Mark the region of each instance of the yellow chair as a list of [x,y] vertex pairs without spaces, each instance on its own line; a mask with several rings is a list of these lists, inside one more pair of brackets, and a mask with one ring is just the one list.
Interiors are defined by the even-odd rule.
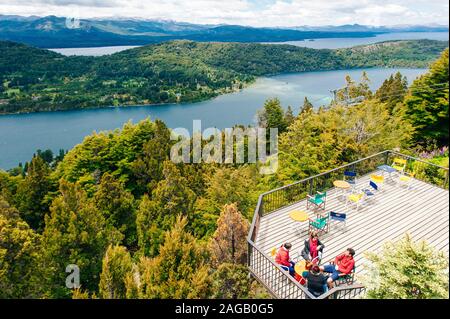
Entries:
[[350,194],[347,198],[346,204],[346,208],[350,202],[356,204],[356,209],[359,209],[360,206],[363,201],[364,197],[364,193],[352,193],[354,194]]
[[371,180],[379,186],[383,184],[384,184],[384,180],[385,180],[384,176],[380,175],[371,175]]
[[405,172],[405,173],[399,176],[399,184],[405,186],[407,186],[408,191],[409,190],[414,177],[414,173],[409,173]]
[[400,172],[404,172],[406,168],[407,160],[398,158],[396,158],[393,160],[393,164],[390,166]]
[[271,257],[274,258],[275,258],[275,257],[277,253],[277,249],[275,246],[273,249],[272,247],[271,253]]

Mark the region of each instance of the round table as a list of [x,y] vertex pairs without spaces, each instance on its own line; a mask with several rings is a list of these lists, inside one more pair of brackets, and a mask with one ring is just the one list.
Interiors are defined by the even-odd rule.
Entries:
[[333,184],[336,188],[341,190],[340,197],[341,198],[343,198],[345,194],[345,191],[351,188],[351,186],[348,182],[341,180],[337,180],[333,182]]
[[292,211],[289,215],[292,220],[299,222],[304,222],[308,220],[309,218],[308,213],[304,211],[294,210],[296,211]]
[[303,272],[306,271],[306,262],[307,261],[303,260],[299,262],[295,265],[294,269],[295,271],[298,275],[302,276]]

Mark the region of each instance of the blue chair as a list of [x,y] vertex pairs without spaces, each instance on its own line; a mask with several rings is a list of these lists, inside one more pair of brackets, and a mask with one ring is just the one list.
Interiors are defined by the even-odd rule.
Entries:
[[331,213],[330,211],[330,222],[333,221],[340,223],[342,223],[344,226],[345,231],[347,227],[346,226],[347,215],[342,213],[337,213],[332,211]]
[[350,184],[354,186],[356,185],[356,179],[357,173],[353,171],[345,171],[344,174],[344,180]]

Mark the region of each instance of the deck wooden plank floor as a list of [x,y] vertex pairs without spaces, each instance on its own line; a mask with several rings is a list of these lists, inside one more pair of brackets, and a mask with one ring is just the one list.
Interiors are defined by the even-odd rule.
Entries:
[[[320,236],[325,246],[323,261],[330,260],[350,246],[356,250],[356,266],[357,276],[364,273],[366,260],[363,253],[367,251],[378,252],[385,241],[401,239],[408,231],[415,240],[423,239],[448,255],[449,245],[449,195],[448,191],[421,181],[413,180],[410,189],[399,185],[395,181],[388,178],[382,191],[377,193],[372,201],[366,201],[357,211],[354,205],[346,207],[345,201],[340,195],[340,191],[335,189],[329,190],[327,196],[326,211],[333,211],[347,214],[347,227],[345,232],[339,224],[331,224],[330,233]],[[271,250],[286,242],[293,243],[292,257],[298,256],[303,247],[303,243],[307,236],[308,222],[297,223],[297,231],[292,230],[294,223],[289,216],[290,211],[298,209],[308,211],[311,218],[315,217],[314,211],[306,209],[306,200],[300,202],[272,213],[261,218],[260,225],[256,239],[256,245],[265,253],[269,255]],[[370,174],[358,179],[356,188],[364,188],[369,184]]]

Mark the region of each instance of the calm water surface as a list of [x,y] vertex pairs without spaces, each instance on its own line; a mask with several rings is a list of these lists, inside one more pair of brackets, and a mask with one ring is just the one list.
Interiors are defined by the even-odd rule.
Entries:
[[[300,41],[293,41],[283,42],[283,44],[288,44],[302,47],[306,47],[316,49],[333,49],[353,47],[353,46],[369,44],[386,41],[395,40],[429,39],[434,40],[449,41],[449,32],[400,32],[398,33],[393,33],[381,34],[374,37],[358,38],[329,38]],[[277,45],[282,43],[273,43]]]
[[[340,71],[312,72],[291,74],[259,79],[255,84],[239,92],[220,96],[209,101],[179,105],[147,106],[50,112],[0,116],[0,169],[8,169],[14,167],[20,162],[28,161],[37,149],[51,149],[55,152],[62,148],[69,149],[82,141],[84,137],[95,131],[108,130],[121,127],[128,121],[137,122],[148,117],[152,119],[162,119],[170,128],[183,127],[192,130],[192,121],[196,119],[202,120],[202,128],[217,127],[221,129],[231,127],[236,124],[252,124],[257,110],[262,107],[266,99],[276,97],[280,99],[284,107],[291,105],[297,114],[306,95],[316,107],[331,102],[330,90],[341,87],[345,84],[344,78],[348,74],[358,80],[363,70],[344,70]],[[378,88],[387,77],[398,70],[408,77],[409,81],[426,72],[426,69],[368,69],[372,89]]]

